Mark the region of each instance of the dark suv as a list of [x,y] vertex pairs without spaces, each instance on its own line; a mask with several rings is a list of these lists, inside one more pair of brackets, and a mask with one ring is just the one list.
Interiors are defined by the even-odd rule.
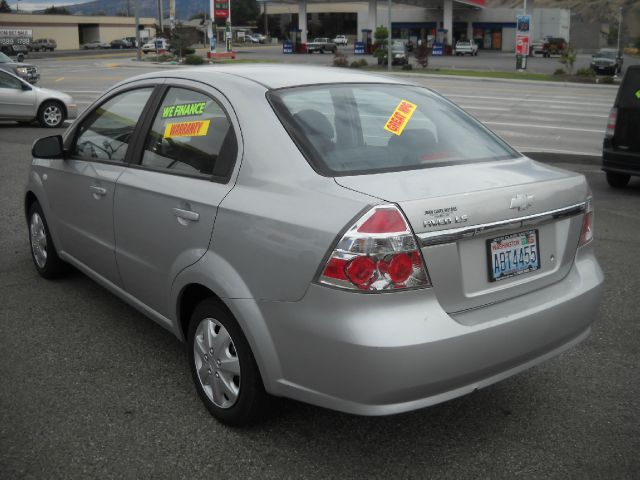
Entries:
[[632,175],[640,176],[640,65],[628,67],[621,84],[613,107],[609,116],[603,146],[603,169],[606,173],[607,181],[611,187],[622,188],[627,185]]

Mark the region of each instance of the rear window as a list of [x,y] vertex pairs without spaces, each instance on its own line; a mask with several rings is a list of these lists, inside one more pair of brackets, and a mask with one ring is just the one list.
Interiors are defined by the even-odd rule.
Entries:
[[626,72],[620,87],[616,104],[619,108],[630,109],[640,109],[640,67],[629,67]]
[[268,97],[281,121],[306,158],[319,173],[330,176],[364,174],[435,167],[458,164],[514,158],[520,155],[467,114],[447,100],[424,88],[400,85],[354,84],[333,84],[282,89],[269,92]]

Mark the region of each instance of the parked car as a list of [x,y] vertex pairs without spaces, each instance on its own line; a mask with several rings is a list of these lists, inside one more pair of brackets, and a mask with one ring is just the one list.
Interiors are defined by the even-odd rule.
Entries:
[[112,48],[110,43],[103,42],[100,40],[96,40],[94,41],[88,42],[82,45],[83,50],[84,49],[108,49]]
[[250,33],[250,34],[245,35],[245,43],[252,43],[256,44],[260,43],[264,43],[264,40],[261,41],[261,39],[259,35],[254,33]]
[[156,44],[157,40],[161,40],[160,49],[169,51],[170,45],[166,39],[151,39],[149,42],[144,44],[141,49],[144,54],[148,53],[153,52],[155,53],[157,49],[157,45]]
[[[407,49],[405,42],[402,40],[393,40],[391,46],[392,61],[392,65],[404,65],[409,63]],[[379,65],[387,64],[387,49],[384,45],[376,54],[377,59]]]
[[8,56],[15,56],[22,55],[23,57],[28,54],[28,47],[23,44],[4,44],[0,46],[0,52]]
[[479,48],[477,44],[473,41],[465,40],[461,40],[456,42],[455,47],[455,52],[456,56],[463,56],[467,54],[477,57]]
[[307,43],[306,47],[309,54],[316,52],[322,53],[328,52],[335,53],[337,50],[337,45],[328,38],[324,37],[314,38],[313,42]]
[[[132,48],[137,48],[138,44],[137,40],[135,36],[131,37],[124,37],[123,40],[128,41]],[[142,36],[140,40],[142,44],[143,44],[148,42],[148,38],[142,38]]]
[[132,48],[132,43],[125,39],[115,39],[110,42],[110,48],[115,49],[125,49]]
[[606,173],[606,178],[609,185],[615,188],[623,188],[629,183],[631,176],[640,176],[640,64],[627,67],[608,119],[603,146],[603,169]]
[[57,43],[55,39],[47,38],[41,38],[37,39],[30,43],[29,48],[34,51],[54,51],[57,47]]
[[24,123],[30,123],[36,120],[44,127],[60,127],[66,118],[74,119],[78,110],[70,95],[58,91],[35,87],[17,76],[5,70],[0,70],[0,120],[12,120]]
[[[250,422],[264,410],[268,393],[360,415],[392,414],[421,408],[475,391],[554,357],[587,337],[597,312],[604,279],[593,250],[592,198],[584,175],[537,163],[517,152],[469,115],[431,90],[396,79],[332,68],[256,65],[156,71],[123,81],[98,98],[63,135],[39,139],[32,148],[33,159],[24,198],[29,244],[36,271],[44,278],[55,278],[72,265],[185,341],[196,392],[216,419],[234,425]],[[73,282],[59,291],[72,296]]]
[[621,53],[616,49],[602,49],[592,55],[592,59],[590,65],[591,69],[597,74],[614,75],[618,74],[622,72],[623,60]]
[[344,35],[338,35],[333,39],[333,43],[334,43],[337,45],[343,46],[347,46],[348,44],[348,40],[346,36]]
[[568,45],[565,39],[560,37],[544,37],[543,39],[532,42],[530,49],[530,51],[533,56],[537,55],[541,55],[544,57],[549,58],[553,55],[560,55],[568,46]]
[[8,71],[34,85],[41,78],[36,66],[20,62],[16,62],[9,57],[2,53],[0,53],[0,70]]

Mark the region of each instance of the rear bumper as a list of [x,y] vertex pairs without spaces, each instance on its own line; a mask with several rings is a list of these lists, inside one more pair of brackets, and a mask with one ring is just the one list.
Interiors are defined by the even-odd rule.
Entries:
[[634,152],[626,152],[613,149],[605,143],[603,150],[603,159],[602,170],[607,171],[632,175],[640,175],[640,153]]
[[[358,294],[312,285],[303,299],[298,302],[257,302],[257,306],[269,333],[270,339],[253,338],[252,344],[270,343],[277,355],[272,365],[260,364],[267,390],[274,394],[289,397],[328,408],[361,415],[387,415],[417,409],[458,397],[503,379],[559,354],[586,338],[597,313],[603,281],[603,275],[590,246],[579,251],[570,273],[560,282],[523,296],[452,316],[442,310],[432,290],[420,290],[382,294]],[[256,310],[237,299],[231,309],[241,315],[245,305],[255,316]],[[255,355],[261,362],[265,355]]]

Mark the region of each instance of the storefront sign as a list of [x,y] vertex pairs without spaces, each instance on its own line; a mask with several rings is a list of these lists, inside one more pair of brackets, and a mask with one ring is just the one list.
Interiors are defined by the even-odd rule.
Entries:
[[522,55],[524,56],[528,56],[529,52],[529,37],[525,35],[517,35],[516,38],[516,54]]
[[219,19],[227,19],[229,16],[229,0],[213,0],[214,18]]

